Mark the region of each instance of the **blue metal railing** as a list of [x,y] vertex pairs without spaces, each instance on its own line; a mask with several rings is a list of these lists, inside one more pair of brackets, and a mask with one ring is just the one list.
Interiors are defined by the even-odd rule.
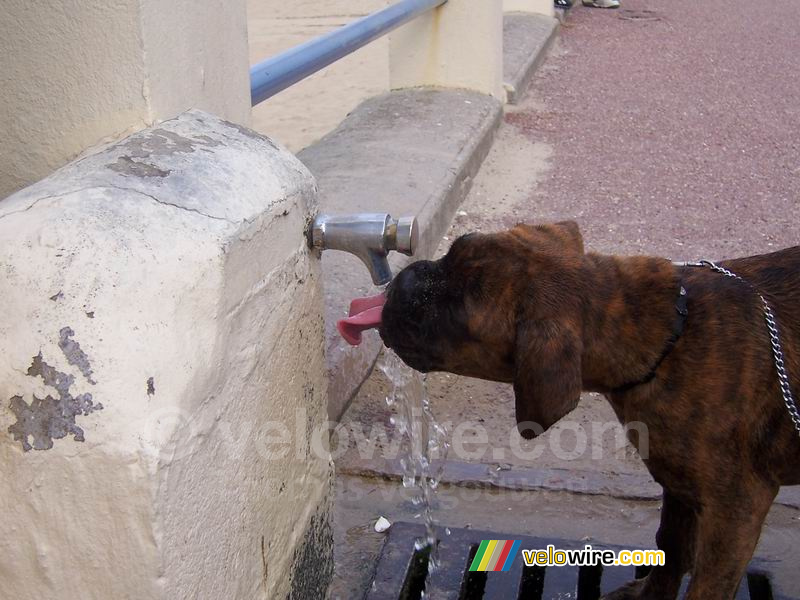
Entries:
[[250,71],[251,89],[251,102],[253,106],[263,101],[369,43],[426,12],[443,4],[448,0],[403,0],[382,10],[362,18],[354,22],[261,62],[251,67]]

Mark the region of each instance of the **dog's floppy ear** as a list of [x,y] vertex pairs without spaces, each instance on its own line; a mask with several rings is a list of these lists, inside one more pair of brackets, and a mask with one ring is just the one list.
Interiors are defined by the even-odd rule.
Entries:
[[584,245],[582,236],[578,224],[574,221],[564,221],[554,224],[552,227],[556,228],[560,234],[566,246],[577,253],[582,255],[584,252]]
[[583,239],[578,224],[574,221],[564,221],[551,224],[529,225],[523,223],[517,224],[510,232],[536,245],[576,254],[584,254],[584,248]]
[[514,386],[516,418],[520,434],[527,439],[532,439],[547,429],[577,406],[582,388],[581,366],[582,342],[578,327],[565,320],[545,319],[520,323],[517,328],[515,348]]

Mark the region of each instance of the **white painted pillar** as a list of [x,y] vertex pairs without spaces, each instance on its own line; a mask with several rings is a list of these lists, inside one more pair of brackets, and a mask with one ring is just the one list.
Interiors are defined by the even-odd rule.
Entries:
[[395,89],[422,86],[436,86],[476,90],[506,100],[502,82],[503,58],[503,0],[450,0],[445,4],[392,33],[390,39],[390,88]]
[[88,156],[0,202],[0,468],[0,588],[3,598],[78,599],[184,599],[323,598],[332,571],[331,494],[332,466],[326,449],[314,440],[327,437],[320,263],[309,252],[303,229],[317,208],[314,178],[292,154],[251,131],[199,111],[191,111]]
[[0,22],[0,71],[4,83],[0,87],[0,130],[3,134],[0,149],[0,199],[46,176],[97,143],[111,141],[192,108],[204,110],[231,121],[247,125],[250,117],[246,0],[115,0],[67,0],[60,2],[32,2],[28,0],[3,0]]
[[546,15],[551,17],[555,15],[554,3],[553,0],[504,0],[503,5],[504,12],[521,12]]

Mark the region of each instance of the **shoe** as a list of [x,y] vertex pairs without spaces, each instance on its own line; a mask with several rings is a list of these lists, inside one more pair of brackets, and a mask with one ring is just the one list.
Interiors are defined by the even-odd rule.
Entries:
[[620,4],[619,0],[581,0],[584,6],[599,8],[619,8]]
[[568,8],[572,7],[573,3],[573,0],[554,0],[554,5],[557,7],[564,8]]

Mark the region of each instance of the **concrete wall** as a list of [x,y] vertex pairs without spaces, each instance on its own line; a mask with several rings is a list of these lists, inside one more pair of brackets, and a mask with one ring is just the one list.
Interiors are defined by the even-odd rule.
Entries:
[[0,129],[4,133],[0,151],[0,199],[28,184],[43,177],[97,143],[115,139],[193,107],[207,110],[227,119],[247,125],[250,113],[245,0],[114,0],[66,0],[58,2],[32,2],[28,0],[3,1],[0,28]]
[[315,449],[313,434],[326,419],[319,262],[308,254],[303,231],[317,201],[314,180],[293,156],[252,132],[200,112],[189,112],[76,162],[0,203],[0,294],[4,304],[0,316],[0,508],[1,589],[8,598],[251,598],[322,597],[330,575],[331,545],[330,520],[331,463],[325,450]]
[[[388,39],[384,37],[350,55],[253,108],[253,127],[284,144],[295,153],[315,142],[337,126],[351,110],[368,98],[389,90],[389,70]],[[290,2],[282,0],[247,0],[250,59],[252,64],[351,22],[356,19],[385,7],[389,0],[297,0]]]

